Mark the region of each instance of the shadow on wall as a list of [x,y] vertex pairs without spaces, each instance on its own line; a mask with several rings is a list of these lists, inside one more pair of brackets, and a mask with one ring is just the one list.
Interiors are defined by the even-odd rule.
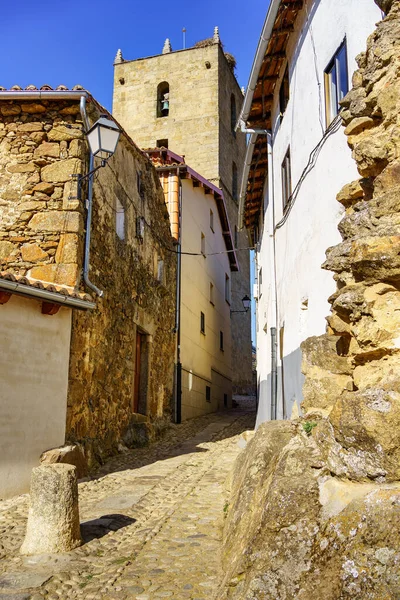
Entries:
[[[304,380],[304,376],[301,371],[302,353],[301,348],[297,349],[283,358],[282,365],[278,366],[277,375],[278,382],[277,387],[277,419],[290,419],[293,411],[294,404],[296,401],[299,413],[301,413],[300,405],[303,399],[302,391]],[[258,405],[256,423],[256,430],[261,423],[271,420],[271,373],[269,373],[266,379],[258,380]],[[267,359],[270,365],[270,355]]]

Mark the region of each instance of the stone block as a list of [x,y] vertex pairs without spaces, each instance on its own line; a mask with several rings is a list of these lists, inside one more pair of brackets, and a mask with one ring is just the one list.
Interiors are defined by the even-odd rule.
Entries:
[[85,142],[83,140],[77,139],[72,139],[69,146],[69,151],[68,153],[70,158],[74,157],[83,160],[85,156],[86,146]]
[[78,492],[76,468],[68,464],[46,464],[33,469],[31,478],[30,503],[26,535],[20,551],[23,555],[47,554],[68,552],[82,544],[79,519]]
[[47,111],[47,107],[42,104],[38,103],[30,103],[26,102],[21,104],[22,111],[31,114],[38,114],[43,113]]
[[41,249],[40,246],[34,243],[29,244],[24,244],[21,248],[22,259],[27,262],[35,262],[47,259],[49,255]]
[[31,162],[27,162],[29,163],[20,163],[12,165],[8,165],[7,170],[12,173],[26,173],[31,172],[31,173],[37,170],[37,167]]
[[13,243],[6,241],[0,241],[0,260],[4,260],[8,258],[13,252],[15,249],[16,251],[16,247]]
[[58,463],[74,465],[76,468],[76,475],[78,479],[85,477],[88,472],[88,468],[82,448],[78,445],[69,445],[49,450],[43,453],[40,458],[41,464],[58,464]]
[[360,184],[359,180],[357,180],[345,185],[336,196],[337,201],[346,207],[350,206],[363,198],[363,190]]
[[50,183],[46,182],[39,182],[41,183],[37,183],[33,188],[34,193],[35,191],[40,192],[46,194],[52,194],[54,190],[54,186]]
[[35,156],[47,156],[55,158],[59,158],[60,154],[60,147],[58,143],[44,142],[38,146],[34,152]]
[[55,257],[56,263],[66,263],[64,264],[73,263],[78,263],[79,253],[79,239],[77,234],[61,234]]
[[41,177],[44,182],[58,183],[66,182],[71,180],[71,174],[80,174],[82,171],[82,162],[78,159],[73,158],[69,159],[55,162],[42,168],[41,173]]
[[62,125],[57,125],[51,129],[48,133],[48,141],[70,141],[74,139],[83,139],[83,130],[75,127],[70,127]]
[[21,107],[17,104],[11,102],[8,104],[4,104],[0,107],[0,111],[3,116],[12,116],[19,115],[21,112]]
[[28,271],[28,277],[42,281],[72,287],[76,287],[78,283],[78,266],[75,264],[48,264],[50,265],[45,265],[34,267]]
[[35,132],[42,131],[43,129],[43,124],[40,122],[27,122],[29,123],[24,123],[18,126],[18,131],[23,132]]
[[40,232],[48,232],[77,233],[83,231],[83,221],[81,213],[70,211],[48,211],[46,212],[38,213],[33,216],[28,225],[29,229]]

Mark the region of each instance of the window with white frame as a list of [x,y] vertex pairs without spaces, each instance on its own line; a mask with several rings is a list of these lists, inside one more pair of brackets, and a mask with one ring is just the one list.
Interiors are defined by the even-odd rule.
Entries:
[[116,234],[120,240],[125,240],[125,211],[124,207],[118,198],[116,198],[115,219]]
[[339,102],[344,98],[348,91],[348,76],[347,59],[346,40],[344,40],[334,55],[324,72],[325,92],[326,120],[328,126],[338,114],[340,110]]

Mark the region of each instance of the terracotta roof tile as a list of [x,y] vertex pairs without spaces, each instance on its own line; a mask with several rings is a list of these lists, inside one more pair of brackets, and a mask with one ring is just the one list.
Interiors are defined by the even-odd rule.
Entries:
[[10,281],[31,287],[48,291],[72,298],[76,298],[85,301],[92,302],[93,300],[89,294],[77,291],[69,287],[34,279],[29,278],[25,276],[15,274],[5,271],[0,271],[0,279]]

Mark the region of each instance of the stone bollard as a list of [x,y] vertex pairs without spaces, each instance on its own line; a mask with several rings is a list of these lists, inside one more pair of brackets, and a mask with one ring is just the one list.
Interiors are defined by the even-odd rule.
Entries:
[[67,552],[81,545],[82,541],[80,530],[78,500],[78,490],[75,466],[66,464],[46,464],[33,469],[31,477],[30,502],[26,535],[20,550],[21,554],[27,555],[57,553]]

